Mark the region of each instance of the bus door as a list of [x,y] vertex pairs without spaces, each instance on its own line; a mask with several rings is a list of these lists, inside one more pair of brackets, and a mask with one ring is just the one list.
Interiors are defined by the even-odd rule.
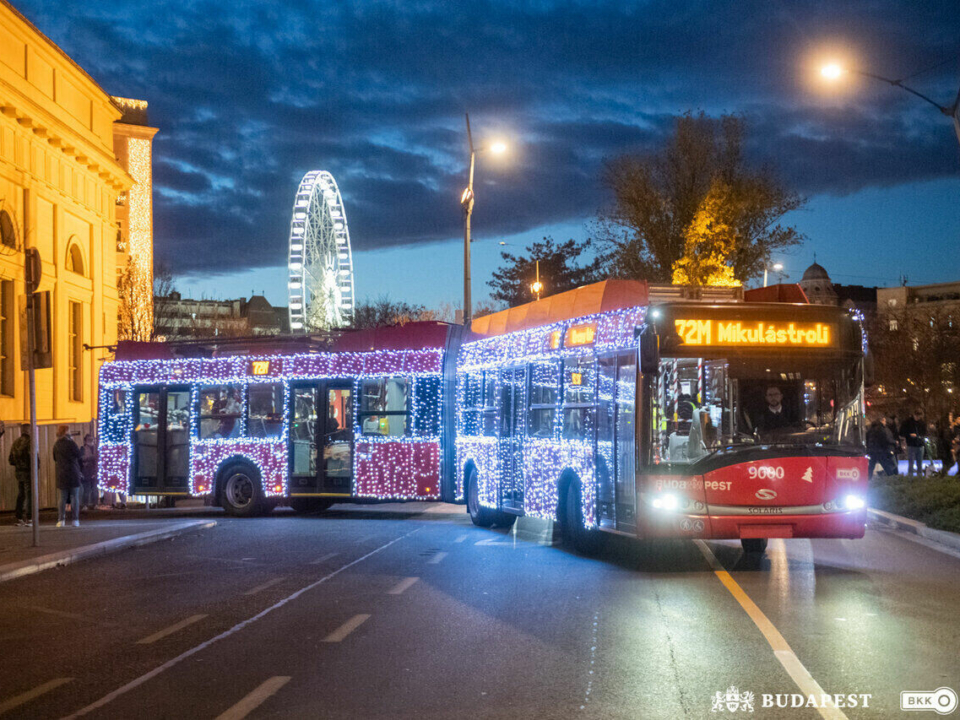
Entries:
[[617,377],[615,394],[616,480],[616,527],[618,531],[634,533],[637,528],[637,496],[636,492],[637,476],[636,470],[638,417],[637,392],[637,354],[633,353],[621,353],[618,357]]
[[350,496],[352,491],[353,425],[353,382],[348,380],[331,380],[292,385],[291,393],[290,445],[291,449],[290,494],[295,495]]
[[135,390],[136,396],[134,427],[134,479],[131,494],[187,494],[189,490],[189,455],[191,410],[190,406],[191,394],[189,387],[177,386],[160,386],[156,387],[140,387]]
[[526,381],[525,367],[503,369],[501,377],[499,405],[500,429],[498,444],[501,502],[503,508],[509,510],[522,511],[524,502],[524,488],[522,474],[522,439],[524,410],[526,405],[525,397]]

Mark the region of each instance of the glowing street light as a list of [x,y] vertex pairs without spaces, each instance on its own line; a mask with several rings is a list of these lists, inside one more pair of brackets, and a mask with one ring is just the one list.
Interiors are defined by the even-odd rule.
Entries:
[[840,62],[830,62],[820,67],[820,76],[828,82],[838,82],[845,74],[854,74],[876,80],[901,89],[921,99],[934,107],[944,115],[951,118],[959,143],[960,141],[960,90],[951,106],[941,105],[927,96],[905,85],[902,80],[886,78],[872,73],[856,69],[844,67]]
[[[770,269],[780,273],[780,282],[782,285],[782,271],[784,267],[782,263],[775,263]],[[768,268],[765,264],[764,269],[764,274],[763,287],[767,287],[768,281]]]
[[536,296],[537,301],[539,301],[542,292],[544,288],[544,284],[540,281],[539,270],[539,260],[536,261],[536,281],[530,285],[531,290]]
[[469,119],[469,114],[466,114],[466,127],[470,158],[468,184],[461,196],[461,205],[464,210],[464,287],[463,324],[468,327],[472,318],[471,281],[471,254],[470,250],[471,236],[471,217],[475,199],[473,188],[475,162],[475,158],[478,153],[488,150],[496,154],[503,154],[508,147],[501,140],[480,148],[474,147]]

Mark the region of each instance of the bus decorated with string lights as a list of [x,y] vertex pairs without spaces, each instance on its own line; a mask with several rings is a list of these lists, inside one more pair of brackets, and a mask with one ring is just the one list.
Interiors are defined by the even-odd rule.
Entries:
[[[514,308],[500,317],[480,318],[489,337],[462,344],[457,365],[456,488],[475,524],[508,526],[524,514],[559,522],[564,539],[581,551],[590,549],[602,531],[643,538],[663,537],[740,539],[746,551],[764,551],[768,538],[864,536],[867,463],[864,454],[864,346],[860,317],[842,308],[803,304],[743,302],[737,291],[691,302],[673,289],[657,298],[652,288],[639,285],[624,298],[579,303],[577,297],[552,297],[554,309]],[[601,309],[591,314],[576,314],[577,306]]]
[[120,343],[115,360],[104,365],[100,372],[99,483],[105,491],[172,497],[208,497],[236,516],[257,514],[282,501],[304,511],[321,510],[339,501],[434,500],[441,497],[441,419],[443,361],[450,326],[440,323],[417,323],[405,328],[391,328],[347,334],[316,344],[307,338],[216,340],[176,343]]

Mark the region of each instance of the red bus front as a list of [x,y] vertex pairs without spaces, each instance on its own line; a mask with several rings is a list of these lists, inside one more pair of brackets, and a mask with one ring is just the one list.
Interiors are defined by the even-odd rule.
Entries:
[[861,329],[856,318],[840,308],[792,306],[662,306],[656,330],[661,352],[657,371],[644,373],[641,394],[641,470],[638,474],[638,535],[649,537],[739,538],[754,549],[765,538],[821,537],[858,538],[865,534],[867,465],[863,445],[864,427]]

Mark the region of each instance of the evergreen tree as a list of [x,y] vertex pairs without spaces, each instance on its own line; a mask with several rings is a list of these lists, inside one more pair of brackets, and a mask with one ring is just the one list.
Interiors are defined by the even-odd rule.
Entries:
[[553,295],[600,280],[601,261],[597,258],[581,266],[579,258],[592,247],[591,239],[580,243],[572,239],[558,245],[552,238],[546,237],[542,240],[525,247],[526,255],[514,255],[503,250],[501,267],[493,273],[493,279],[487,283],[494,290],[491,294],[492,299],[506,303],[510,307],[537,299],[530,287],[536,278],[536,264],[539,260],[539,276],[544,288],[540,297]]

